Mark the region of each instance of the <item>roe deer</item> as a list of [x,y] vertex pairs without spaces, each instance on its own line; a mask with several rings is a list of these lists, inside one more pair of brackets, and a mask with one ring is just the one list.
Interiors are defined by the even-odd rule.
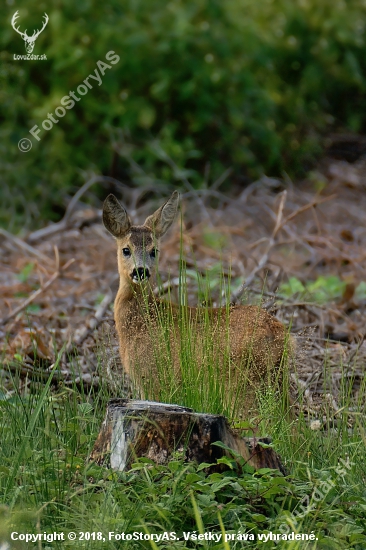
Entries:
[[[197,384],[202,369],[209,368],[213,360],[216,366],[206,376],[206,380],[214,378],[222,385],[230,383],[237,389],[247,386],[245,396],[241,395],[240,411],[248,412],[256,400],[255,391],[266,385],[275,382],[280,386],[282,382],[282,363],[287,341],[285,328],[279,321],[258,306],[228,306],[219,308],[179,306],[154,297],[153,284],[160,239],[173,223],[179,205],[179,195],[176,190],[167,202],[145,220],[142,226],[133,226],[126,211],[112,194],[107,197],[103,206],[103,222],[107,230],[116,238],[118,265],[120,279],[119,288],[116,298],[114,314],[123,367],[142,394],[143,398],[159,400],[159,391],[164,386],[182,384],[182,356],[188,345],[196,364],[196,374],[191,379],[190,384]],[[147,382],[149,391],[144,391]]]

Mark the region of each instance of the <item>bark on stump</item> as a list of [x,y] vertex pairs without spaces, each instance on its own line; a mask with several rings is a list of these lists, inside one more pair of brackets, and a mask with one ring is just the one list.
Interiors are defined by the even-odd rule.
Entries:
[[107,465],[113,469],[121,471],[129,468],[136,457],[146,457],[158,464],[165,464],[170,460],[174,452],[182,452],[186,461],[205,462],[215,464],[217,459],[230,453],[211,443],[220,442],[242,456],[244,460],[257,469],[265,467],[277,469],[285,474],[285,470],[273,449],[263,447],[260,443],[269,444],[270,438],[242,438],[229,427],[227,419],[223,416],[200,413],[195,413],[192,409],[176,405],[155,402],[123,399],[111,399],[108,404],[106,415],[91,454],[90,459],[101,465]]

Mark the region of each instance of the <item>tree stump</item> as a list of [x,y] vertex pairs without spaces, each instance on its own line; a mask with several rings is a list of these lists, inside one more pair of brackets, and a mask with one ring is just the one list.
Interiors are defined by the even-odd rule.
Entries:
[[195,413],[192,409],[176,405],[155,402],[123,399],[111,399],[108,404],[106,415],[89,459],[101,465],[107,465],[116,470],[122,471],[129,468],[136,457],[146,457],[158,464],[166,464],[175,452],[182,453],[186,461],[205,462],[215,464],[217,459],[231,453],[212,443],[220,442],[243,457],[245,461],[257,469],[265,467],[276,469],[286,474],[277,454],[271,447],[263,447],[261,443],[270,444],[270,438],[242,438],[230,428],[225,416],[200,413]]
[[165,464],[171,459],[174,452],[182,453],[186,461],[206,462],[214,465],[217,459],[226,455],[230,456],[230,452],[211,443],[221,442],[244,458],[245,462],[256,468],[274,468],[286,473],[277,454],[271,447],[263,447],[262,444],[270,444],[270,438],[243,438],[230,428],[227,419],[220,415],[197,413],[186,407],[151,401],[141,401],[125,399],[110,399],[107,408],[107,412],[91,454],[90,459],[101,465],[106,465],[116,470],[128,469],[136,458],[143,456],[149,458],[158,464]]

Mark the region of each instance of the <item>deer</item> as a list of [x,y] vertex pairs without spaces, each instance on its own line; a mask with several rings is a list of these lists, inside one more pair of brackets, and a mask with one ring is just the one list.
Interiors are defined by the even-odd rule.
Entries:
[[49,19],[46,13],[44,15],[44,20],[43,25],[41,29],[37,31],[33,31],[33,35],[29,37],[26,30],[22,33],[17,26],[16,28],[16,22],[19,16],[19,12],[17,10],[13,16],[11,23],[14,30],[19,33],[25,42],[25,47],[28,54],[32,53],[34,48],[35,42],[40,34],[44,29],[48,23]]
[[[133,225],[126,210],[113,194],[108,195],[103,204],[102,220],[106,230],[116,239],[119,286],[114,305],[114,316],[121,360],[125,371],[144,399],[148,398],[159,401],[160,388],[165,384],[180,384],[182,379],[181,371],[182,351],[188,344],[196,359],[197,380],[201,370],[208,367],[207,362],[215,361],[214,371],[209,374],[223,384],[231,383],[246,388],[241,409],[244,413],[257,410],[257,391],[273,383],[281,387],[286,350],[292,346],[283,324],[260,306],[230,304],[223,307],[194,307],[176,304],[156,296],[155,287],[158,256],[160,252],[160,241],[174,222],[180,201],[179,193],[175,191],[167,201],[151,215],[147,217],[143,225]],[[162,377],[162,364],[167,373],[166,378]]]

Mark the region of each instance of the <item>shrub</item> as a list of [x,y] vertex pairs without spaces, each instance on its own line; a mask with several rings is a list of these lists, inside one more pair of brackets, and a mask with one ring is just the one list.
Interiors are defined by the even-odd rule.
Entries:
[[[297,174],[307,169],[321,150],[323,136],[331,129],[340,127],[362,132],[366,124],[364,26],[366,6],[359,0],[340,2],[306,0],[253,2],[248,0],[206,1],[202,0],[133,2],[82,0],[76,4],[68,0],[53,6],[31,0],[19,7],[20,30],[39,28],[44,11],[49,14],[49,24],[37,40],[34,53],[46,53],[47,61],[15,61],[12,54],[25,54],[24,42],[9,24],[16,7],[8,7],[7,14],[0,22],[2,48],[1,123],[3,142],[0,150],[3,157],[1,195],[4,208],[0,218],[7,221],[19,214],[24,223],[25,205],[34,200],[37,204],[30,213],[30,220],[45,215],[80,184],[83,170],[92,170],[141,183],[150,173],[163,182],[189,174],[195,186],[200,184],[205,164],[210,162],[212,179],[230,165],[236,175],[253,177],[264,171],[274,176],[284,170]],[[48,132],[42,130],[40,143],[33,139],[32,152],[20,153],[17,147],[19,139],[30,136],[29,129],[40,124],[60,103],[61,98],[77,88],[111,49],[120,56],[120,61],[104,74],[101,87],[93,80],[93,88]],[[179,170],[162,161],[156,143],[174,160]],[[146,173],[136,176],[131,170],[129,158],[139,162]],[[121,157],[118,164],[110,144],[112,137]],[[12,191],[15,186],[18,191],[15,204]]]

